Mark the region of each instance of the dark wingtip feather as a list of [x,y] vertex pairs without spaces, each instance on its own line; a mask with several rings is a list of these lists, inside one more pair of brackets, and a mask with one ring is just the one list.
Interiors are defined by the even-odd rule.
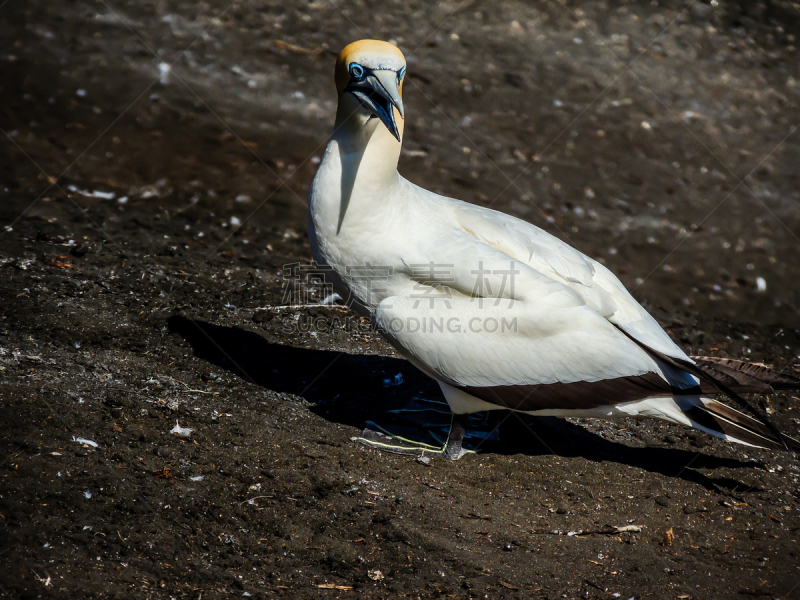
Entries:
[[723,383],[691,361],[682,358],[669,356],[646,345],[635,338],[631,337],[633,341],[659,358],[672,365],[698,377],[699,381],[704,381],[713,386],[716,390],[732,399],[740,406],[751,413],[765,426],[770,430],[775,439],[782,442],[782,447],[790,452],[794,452],[786,440],[784,435],[778,430],[764,414]]
[[[753,414],[756,419],[769,431],[775,443],[778,443],[777,449],[784,449],[793,453],[800,449],[796,447],[796,443],[782,434],[760,410],[753,406],[721,381],[690,360],[667,355],[646,345],[628,332],[624,328],[620,328],[632,341],[662,360],[697,377],[700,381],[704,381],[712,386],[717,391],[727,396],[736,402],[739,406]],[[733,359],[715,359],[709,360],[709,357],[700,357],[701,361],[705,360],[706,364],[713,363],[718,366],[727,362],[728,369]],[[769,373],[777,374],[777,372],[766,367],[762,367],[767,373],[764,377],[769,377]],[[772,379],[778,384],[788,384],[786,380],[778,381],[779,377]],[[758,366],[753,363],[743,363],[743,361],[734,361],[743,364]],[[748,377],[754,377],[752,373],[748,373]],[[790,376],[781,376],[786,378],[795,379]]]

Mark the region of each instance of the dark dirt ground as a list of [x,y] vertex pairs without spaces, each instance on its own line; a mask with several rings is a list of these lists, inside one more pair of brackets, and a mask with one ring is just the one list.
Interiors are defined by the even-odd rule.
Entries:
[[[791,2],[441,2],[310,1],[6,1],[0,14],[0,598],[455,597],[506,598],[800,598],[800,471],[789,455],[735,446],[677,427],[651,422],[528,420],[538,439],[515,417],[502,422],[499,440],[454,464],[435,459],[429,464],[364,448],[351,441],[366,423],[416,397],[440,398],[436,387],[368,329],[358,330],[344,309],[268,308],[287,304],[283,265],[309,261],[304,199],[335,115],[331,65],[338,49],[361,36],[395,40],[408,56],[406,143],[400,171],[422,186],[527,218],[609,265],[688,352],[759,360],[796,375],[800,366],[800,139],[792,128],[800,123],[800,6]],[[780,393],[759,401],[787,433],[799,434],[800,398]],[[640,525],[641,532],[566,534],[626,525]],[[177,422],[195,430],[187,439],[169,433]],[[400,372],[402,385],[384,386]]]

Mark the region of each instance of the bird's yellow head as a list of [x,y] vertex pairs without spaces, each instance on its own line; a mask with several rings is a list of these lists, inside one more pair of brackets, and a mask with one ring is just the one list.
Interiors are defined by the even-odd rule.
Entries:
[[400,141],[400,136],[395,113],[395,107],[401,119],[405,117],[402,100],[402,84],[406,69],[406,62],[403,54],[397,47],[387,42],[375,40],[360,40],[345,47],[338,56],[335,69],[335,81],[339,94],[352,94],[358,101],[361,108],[372,116],[378,117],[392,134]]

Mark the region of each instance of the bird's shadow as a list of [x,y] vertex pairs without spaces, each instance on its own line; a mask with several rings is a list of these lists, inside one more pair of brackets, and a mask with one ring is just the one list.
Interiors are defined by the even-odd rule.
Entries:
[[[256,333],[233,327],[221,326],[176,315],[168,319],[168,328],[183,338],[192,346],[195,356],[219,366],[244,379],[273,391],[301,396],[312,405],[310,410],[330,421],[362,429],[367,421],[380,421],[387,411],[404,408],[413,396],[441,400],[442,396],[437,384],[404,359],[301,348],[269,342]],[[759,490],[730,477],[710,478],[696,469],[736,468],[762,466],[757,462],[718,457],[703,453],[663,447],[634,447],[611,441],[562,419],[524,416],[497,420],[504,423],[500,428],[500,442],[485,445],[482,450],[502,454],[555,455],[565,457],[581,457],[595,462],[610,461],[685,480],[715,491]],[[403,383],[394,385],[401,378]]]

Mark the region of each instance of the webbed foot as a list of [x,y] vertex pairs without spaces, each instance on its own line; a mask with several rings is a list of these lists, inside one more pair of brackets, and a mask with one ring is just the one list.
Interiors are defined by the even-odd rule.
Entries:
[[463,448],[462,444],[466,430],[466,426],[469,422],[469,415],[453,415],[447,440],[443,447],[438,447],[410,440],[371,429],[365,429],[360,436],[354,438],[357,442],[370,447],[392,453],[421,457],[426,456],[439,456],[448,460],[458,460],[466,454],[476,452],[472,450],[467,450]]

